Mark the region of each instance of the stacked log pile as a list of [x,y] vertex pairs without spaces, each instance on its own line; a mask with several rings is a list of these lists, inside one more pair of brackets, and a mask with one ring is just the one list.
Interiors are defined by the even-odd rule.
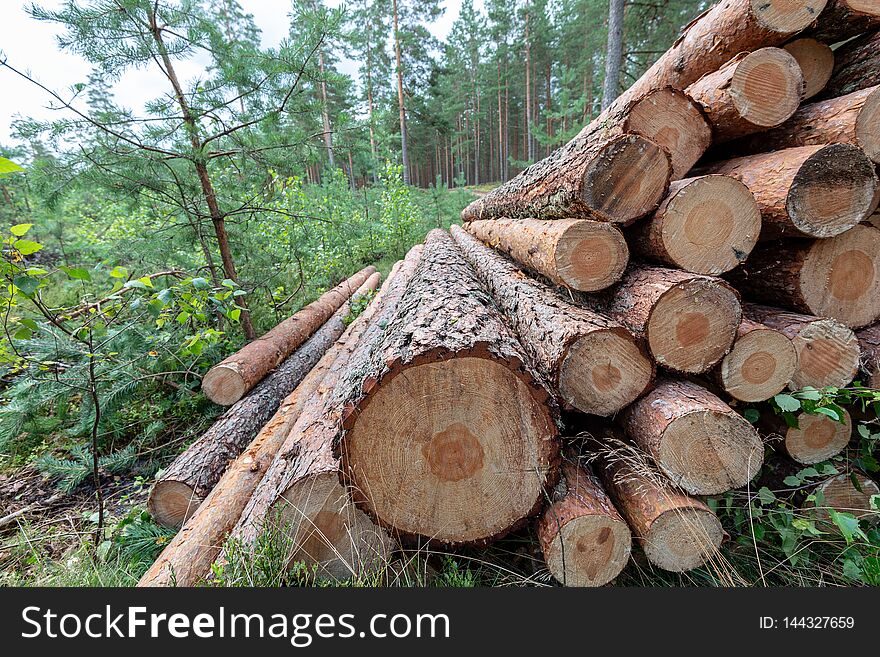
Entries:
[[[338,315],[347,295],[336,289],[306,309],[308,320],[288,321],[216,368],[204,381],[213,398],[250,403],[251,425],[220,458],[215,437],[197,442],[155,488],[177,487],[176,520],[183,528],[141,584],[197,583],[210,575],[210,565],[266,534],[284,537],[287,560],[312,565],[323,577],[351,577],[378,567],[397,546],[484,545],[531,521],[550,574],[564,584],[598,586],[612,581],[627,564],[634,543],[655,567],[680,572],[715,562],[725,533],[705,498],[749,485],[762,466],[769,435],[779,436],[790,459],[812,465],[839,454],[849,442],[852,419],[802,414],[798,426],[751,424],[739,411],[789,389],[848,386],[856,377],[875,387],[880,377],[880,192],[880,92],[875,74],[880,8],[864,0],[722,0],[688,26],[678,40],[635,84],[570,142],[464,209],[461,227],[433,231],[398,264],[366,311],[343,334]],[[301,376],[292,378],[266,416],[260,379],[287,356]],[[826,507],[858,501],[831,480],[821,496]],[[561,438],[579,416],[591,418],[589,437]],[[346,289],[377,284],[366,270],[345,283]]]

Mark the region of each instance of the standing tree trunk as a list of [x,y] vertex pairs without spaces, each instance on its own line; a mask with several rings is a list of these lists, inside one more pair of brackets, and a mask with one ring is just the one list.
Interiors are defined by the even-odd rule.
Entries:
[[318,55],[319,59],[319,69],[321,77],[322,116],[323,130],[323,138],[328,157],[329,166],[331,170],[335,168],[335,164],[332,135],[332,128],[329,115],[329,107],[326,80],[324,54],[322,49],[319,49]]
[[399,122],[401,134],[401,153],[403,172],[403,180],[404,184],[409,185],[411,180],[410,173],[407,141],[407,132],[405,100],[403,81],[403,69],[401,55],[401,50],[399,29],[398,6],[398,0],[393,0],[393,21],[396,73],[399,115]]
[[529,163],[534,162],[535,157],[534,150],[534,143],[532,135],[532,100],[531,77],[531,49],[529,27],[529,15],[527,7],[525,15],[525,30],[524,35],[525,57],[525,94],[526,98],[525,109],[526,124],[525,128],[526,158]]
[[605,74],[601,107],[603,111],[608,108],[617,97],[619,92],[621,70],[623,50],[623,23],[625,4],[625,0],[610,0],[609,5],[608,34],[605,62]]

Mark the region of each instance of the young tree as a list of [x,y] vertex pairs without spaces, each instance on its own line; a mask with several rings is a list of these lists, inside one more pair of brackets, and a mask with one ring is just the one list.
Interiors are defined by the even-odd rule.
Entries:
[[608,36],[605,63],[605,75],[603,87],[602,110],[606,109],[617,97],[619,93],[620,78],[623,50],[623,34],[624,0],[609,0]]

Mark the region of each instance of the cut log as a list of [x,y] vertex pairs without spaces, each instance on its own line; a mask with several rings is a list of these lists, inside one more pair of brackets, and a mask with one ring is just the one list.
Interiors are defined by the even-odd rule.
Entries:
[[564,461],[561,470],[561,479],[551,497],[551,504],[538,522],[538,537],[548,569],[555,579],[566,586],[591,587],[603,586],[617,577],[629,561],[632,540],[631,531],[592,472],[573,459]]
[[583,412],[604,416],[612,415],[645,392],[652,380],[654,371],[653,362],[644,354],[638,342],[626,328],[606,317],[577,306],[555,289],[527,277],[505,258],[484,246],[457,226],[451,228],[453,237],[485,288],[502,311],[534,364],[566,404]]
[[[252,392],[237,402],[200,438],[176,458],[157,480],[150,492],[147,507],[154,520],[167,527],[178,528],[192,515],[223,474],[228,465],[241,454],[278,409],[283,400],[297,388],[323,355],[345,330],[345,318],[349,312],[349,303],[345,304],[292,355],[254,388]],[[354,296],[360,296],[376,289],[380,275],[376,273],[368,278]]]
[[672,182],[667,196],[653,215],[632,227],[627,233],[634,252],[645,259],[700,274],[716,275],[728,271],[743,262],[757,242],[761,227],[761,215],[754,197],[744,184],[729,176],[709,175]]
[[497,220],[466,222],[465,227],[471,234],[557,284],[586,292],[605,289],[621,278],[629,259],[629,251],[623,235],[616,226],[606,223],[586,220],[562,219],[557,221],[495,219]]
[[807,35],[830,44],[840,42],[867,31],[880,27],[880,4],[875,0],[829,0],[825,8],[820,15],[816,25],[805,31]]
[[831,317],[852,328],[863,327],[876,321],[880,316],[880,230],[868,225],[859,225],[837,237],[821,240],[794,240],[786,242],[782,249],[778,243],[760,245],[750,256],[743,266],[729,274],[728,278],[746,298],[767,303],[783,304],[794,310],[821,317]]
[[589,298],[579,299],[587,307],[615,319],[645,340],[653,359],[659,364],[673,371],[696,374],[708,371],[728,352],[734,341],[741,318],[741,310],[737,294],[730,286],[720,279],[665,268],[631,264],[618,285],[611,288],[601,301]]
[[275,458],[241,514],[219,559],[222,563],[228,559],[230,549],[250,550],[263,532],[273,532],[282,538],[289,563],[301,562],[316,569],[321,576],[340,579],[362,575],[385,563],[392,548],[389,537],[352,503],[350,492],[339,482],[339,461],[333,456],[332,443],[335,416],[330,401],[340,377],[349,367],[351,355],[366,335],[382,331],[382,318],[387,308],[397,303],[421,256],[421,245],[413,248],[385,282],[379,294],[337,343],[335,357],[279,449]]
[[743,311],[746,318],[780,331],[791,339],[798,353],[798,366],[788,388],[798,390],[806,386],[821,388],[829,386],[843,387],[850,383],[856,375],[859,364],[859,345],[853,331],[834,319],[799,314],[757,304],[743,304]]
[[880,389],[880,324],[875,324],[861,330],[856,333],[859,343],[861,351],[861,369],[865,376],[864,385],[873,389]]
[[880,87],[873,86],[843,96],[806,105],[796,112],[793,117],[780,127],[729,145],[729,153],[740,155],[796,147],[840,143],[852,144],[861,148],[873,162],[880,163]]
[[696,568],[713,559],[718,553],[724,534],[721,524],[716,515],[700,500],[685,494],[662,480],[662,476],[644,464],[634,464],[630,459],[610,457],[603,460],[602,480],[614,503],[626,520],[649,561],[657,567],[674,572],[682,572]]
[[[244,452],[230,464],[206,498],[162,552],[138,583],[138,587],[175,586],[188,587],[202,583],[209,574],[211,565],[220,552],[223,542],[238,521],[244,509],[305,406],[316,392],[320,383],[338,354],[343,343],[333,342],[292,393],[288,395],[272,418],[260,431]],[[375,273],[365,282],[356,295],[375,289],[380,274]],[[339,319],[340,324],[348,309],[345,303],[330,321]],[[315,340],[326,328],[322,327],[308,342]]]
[[880,29],[852,39],[835,50],[835,66],[831,77],[822,93],[822,98],[831,98],[845,95],[868,87],[880,85]]
[[[846,513],[873,524],[880,520],[880,513],[871,507],[871,497],[880,494],[880,487],[871,479],[861,472],[854,471],[835,476],[817,486],[813,494],[815,498],[810,504],[818,521],[822,523],[822,529],[833,530],[838,526],[831,520],[829,510],[833,510],[838,513]],[[853,478],[859,485],[854,485]]]
[[833,50],[826,44],[811,38],[800,38],[785,44],[784,49],[794,57],[802,72],[805,84],[804,99],[809,99],[821,92],[825,87],[831,77],[834,67],[835,58]]
[[716,396],[701,386],[691,382],[664,379],[659,381],[654,389],[627,409],[622,416],[623,427],[632,440],[651,457],[672,482],[692,494],[708,495],[719,494],[746,484],[755,476],[763,463],[763,446],[753,426]]
[[869,213],[878,184],[873,164],[861,149],[850,144],[835,144],[824,146],[807,146],[733,159],[709,165],[698,173],[718,173],[732,176],[745,183],[755,197],[762,214],[762,239],[797,236],[828,238],[845,232],[864,219]]
[[521,524],[539,508],[545,487],[555,485],[558,461],[558,445],[549,393],[530,366],[528,358],[450,235],[439,229],[429,233],[421,261],[384,331],[376,340],[364,340],[335,396],[344,411],[344,438],[340,447],[344,471],[360,507],[403,538],[419,538],[450,544],[487,541]]
[[852,434],[852,423],[851,416],[844,408],[842,421],[838,422],[824,414],[814,414],[802,413],[797,417],[798,427],[780,426],[778,431],[784,438],[784,443],[786,451],[792,459],[802,464],[810,465],[822,462],[842,452],[849,442]]
[[738,329],[737,337],[732,349],[723,359],[716,371],[716,379],[721,388],[734,399],[745,402],[757,402],[769,399],[783,390],[794,376],[797,366],[797,352],[791,340],[780,332],[744,318]]
[[795,113],[804,95],[805,87],[804,78],[796,59],[786,51],[779,48],[769,47],[739,54],[715,72],[709,73],[687,88],[687,93],[702,107],[712,126],[713,132],[713,143],[721,143],[746,135],[752,134],[783,123]]
[[231,405],[240,399],[271,371],[275,368],[330,318],[349,297],[376,271],[374,267],[368,266],[279,324],[274,328],[210,369],[202,380],[202,389],[211,401],[224,405]]

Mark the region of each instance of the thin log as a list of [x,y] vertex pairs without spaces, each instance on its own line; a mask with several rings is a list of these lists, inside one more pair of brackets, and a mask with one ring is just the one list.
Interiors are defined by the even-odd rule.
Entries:
[[835,59],[835,65],[832,74],[821,95],[824,99],[842,96],[868,87],[880,85],[880,30],[875,30],[857,37],[840,46],[834,51]]
[[865,376],[864,385],[873,389],[880,389],[880,323],[861,329],[856,334],[861,350],[861,371]]
[[823,90],[830,79],[834,68],[835,58],[833,50],[826,44],[811,38],[798,38],[785,45],[784,49],[795,58],[803,74],[805,85],[804,100],[812,98]]
[[876,0],[829,0],[814,26],[806,30],[804,34],[830,44],[840,42],[867,31],[880,27],[880,6]]
[[793,378],[797,368],[797,351],[791,340],[781,332],[743,318],[737,332],[737,337],[732,349],[722,360],[716,370],[716,379],[719,386],[729,395],[735,399],[745,402],[757,402],[769,399],[783,390]]

